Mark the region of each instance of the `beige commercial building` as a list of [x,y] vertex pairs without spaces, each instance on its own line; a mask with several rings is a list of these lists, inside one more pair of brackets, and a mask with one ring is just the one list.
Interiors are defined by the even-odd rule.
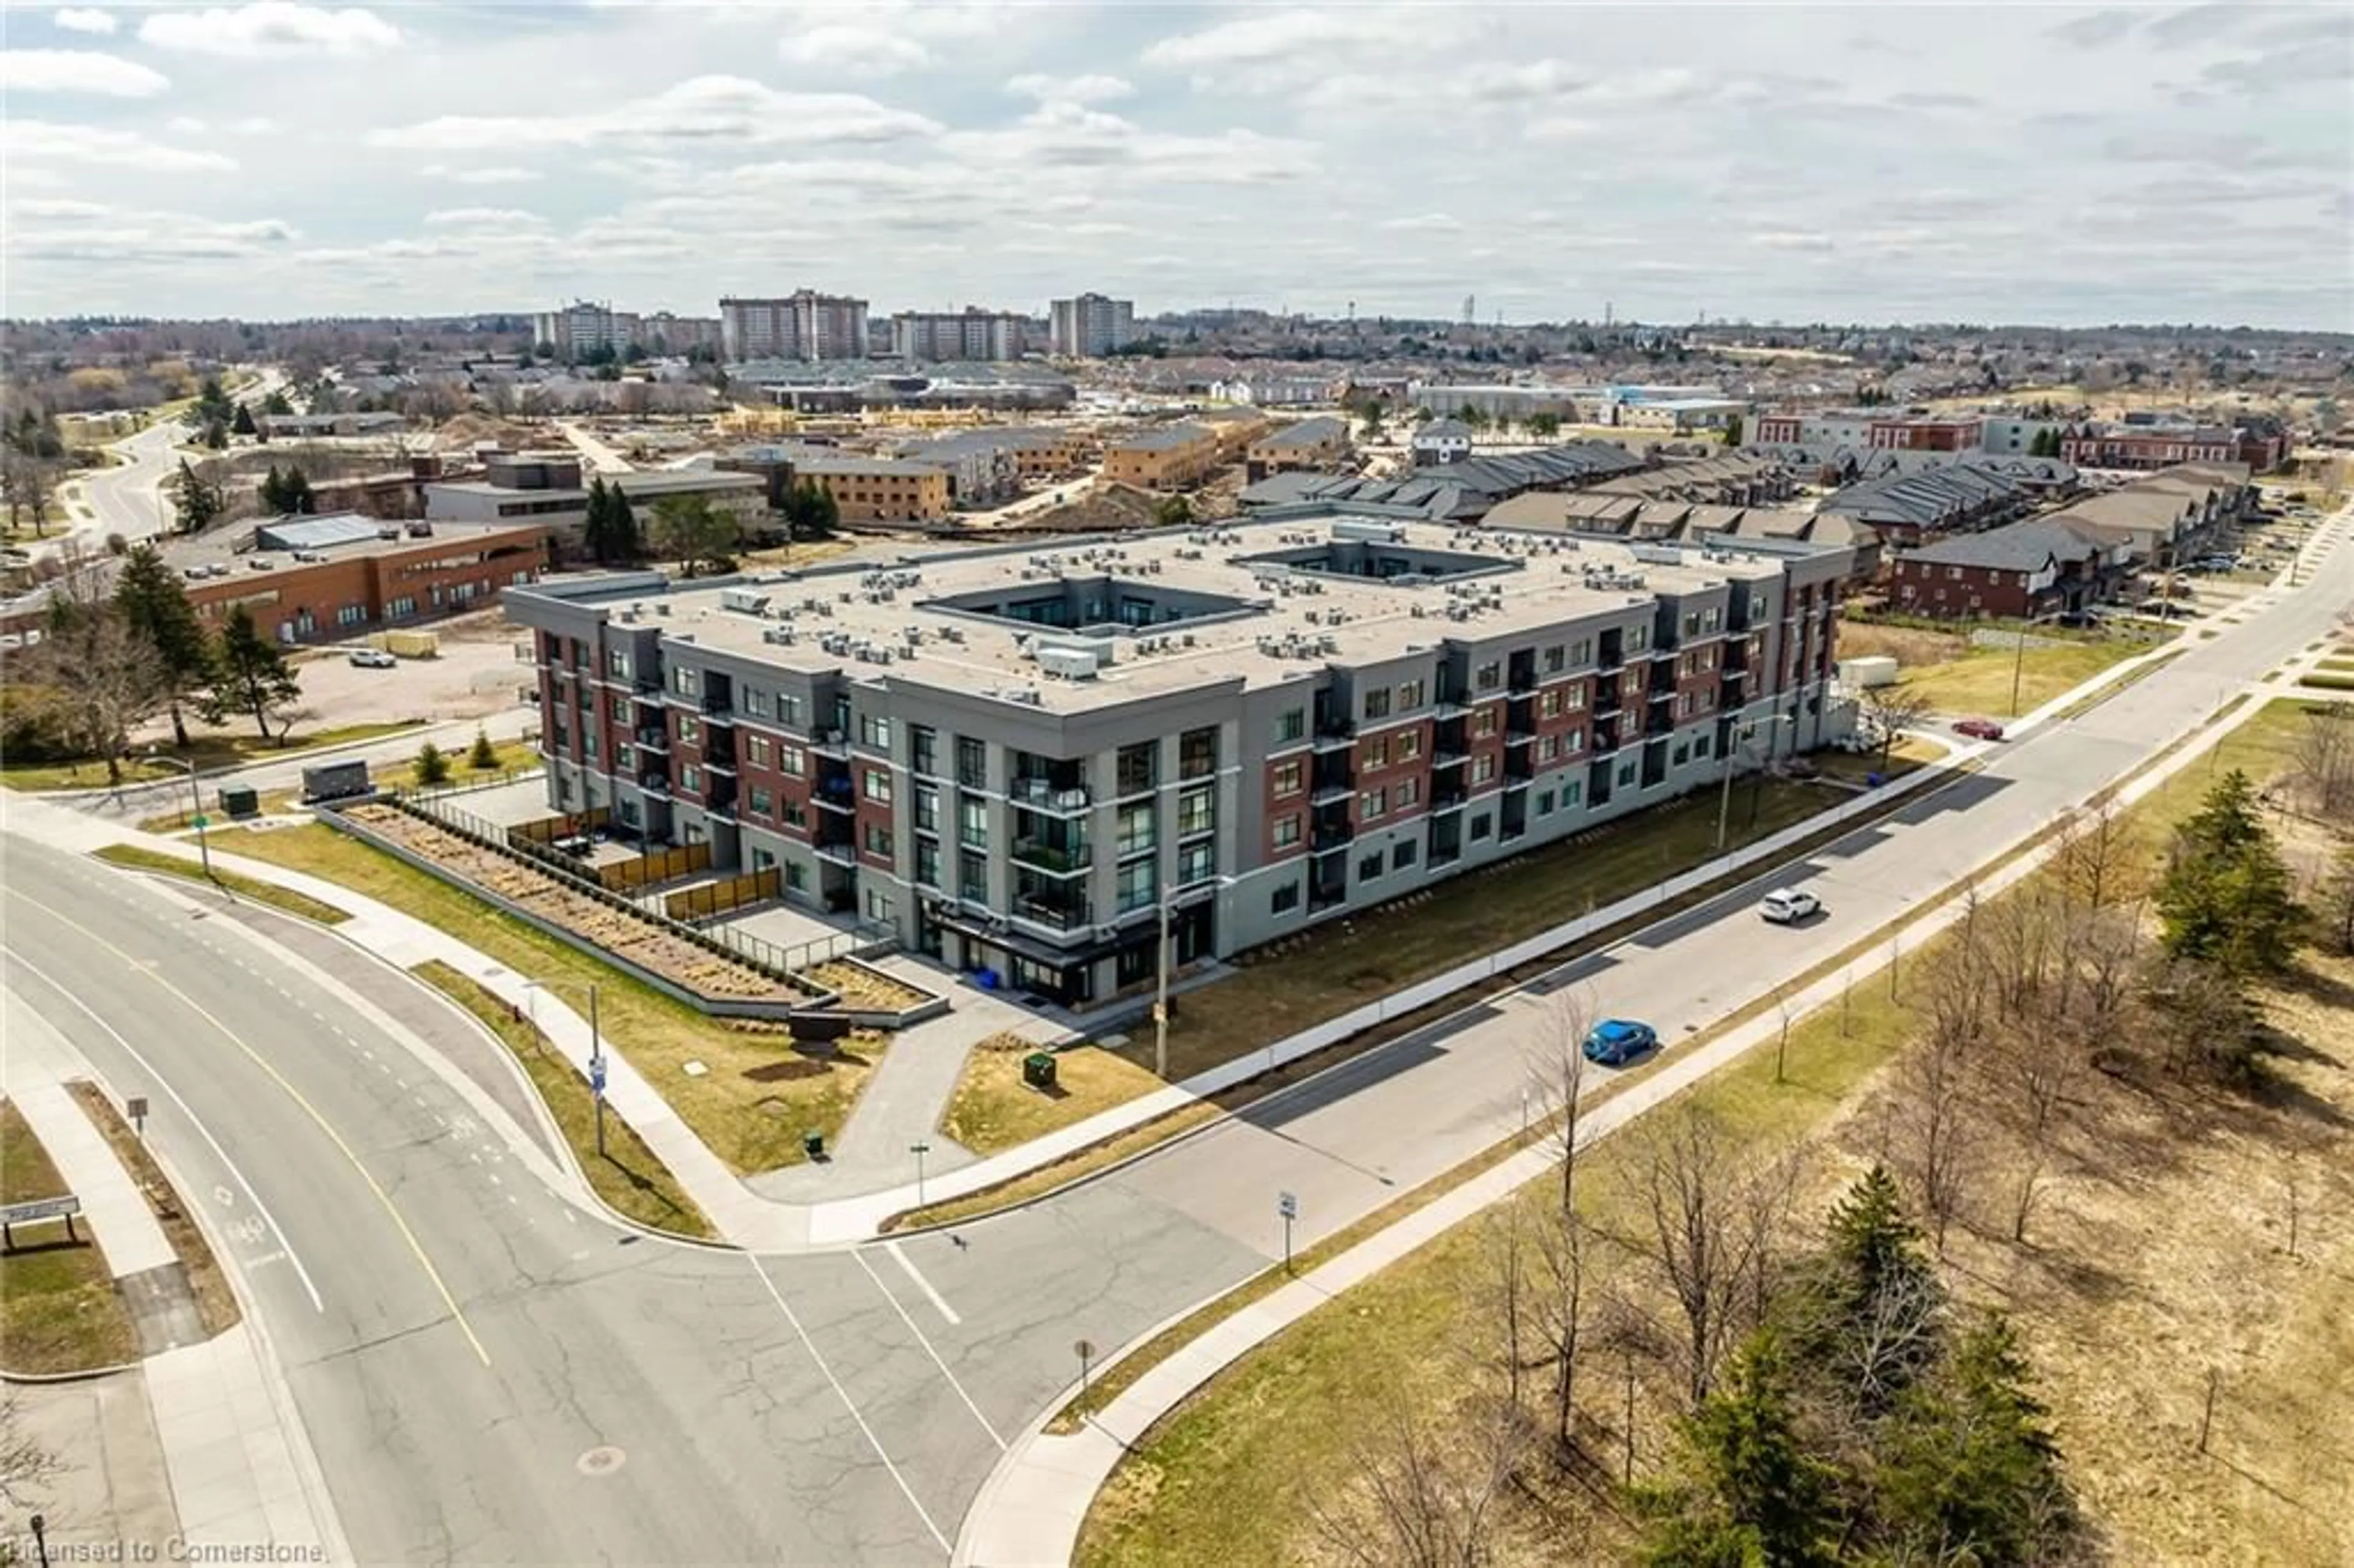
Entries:
[[950,510],[952,499],[951,476],[944,467],[922,462],[857,457],[796,456],[791,469],[795,482],[807,482],[816,484],[832,498],[843,519],[849,521],[917,522],[944,517]]

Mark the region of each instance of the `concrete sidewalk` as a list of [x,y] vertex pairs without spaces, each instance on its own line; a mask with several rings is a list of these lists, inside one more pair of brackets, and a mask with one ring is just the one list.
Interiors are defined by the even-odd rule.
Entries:
[[[969,1510],[950,1562],[964,1568],[1044,1568],[1071,1562],[1087,1510],[1119,1464],[1181,1402],[1246,1354],[1334,1298],[1555,1169],[1558,1150],[1540,1142],[1501,1162],[1206,1330],[1147,1372],[1074,1435],[1049,1436],[1044,1427],[1077,1388],[1074,1383],[1008,1448]],[[1673,1052],[1658,1070],[1583,1114],[1578,1127],[1580,1149],[1652,1109],[1779,1034],[1781,1015],[1773,1012],[1730,1030],[1695,1049]],[[1805,1016],[1834,1003],[1857,976],[1877,973],[1895,953],[1914,951],[1967,913],[1962,900],[1950,898],[1893,932],[1876,956],[1857,969],[1828,975],[1789,999],[1791,1017]],[[2131,779],[2118,793],[2126,806],[2149,794],[2261,709],[2252,703]],[[1992,896],[2033,873],[2049,856],[2038,850],[1973,885],[1982,898]],[[1108,1367],[1209,1302],[1205,1301],[1149,1330],[1101,1363]]]
[[[147,1357],[141,1370],[181,1541],[194,1553],[270,1549],[273,1561],[346,1561],[348,1557],[329,1498],[290,1395],[258,1338],[249,1305],[243,1320],[208,1341],[197,1330],[186,1342]],[[6,996],[7,1089],[70,1190],[83,1201],[85,1217],[101,1242],[121,1289],[139,1318],[134,1286],[166,1272],[186,1291],[184,1269],[147,1201],[88,1116],[63,1086],[71,1078],[99,1082],[95,1071],[64,1036],[11,992]],[[108,1478],[109,1494],[137,1494],[136,1457],[125,1457],[126,1476]],[[116,1529],[144,1528],[133,1520],[119,1520]],[[187,1322],[196,1322],[192,1299],[186,1307]]]

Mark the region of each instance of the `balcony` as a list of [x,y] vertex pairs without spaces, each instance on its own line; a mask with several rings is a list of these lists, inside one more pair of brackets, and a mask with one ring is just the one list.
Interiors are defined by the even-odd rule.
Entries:
[[1346,719],[1324,719],[1319,721],[1312,737],[1312,748],[1320,753],[1348,748],[1353,746],[1356,736],[1356,726]]
[[1616,681],[1597,685],[1594,694],[1593,709],[1597,717],[1621,712],[1623,704],[1622,689]]
[[822,756],[846,759],[850,754],[847,734],[840,729],[828,728],[813,731],[809,743],[809,749]]
[[667,797],[670,792],[670,778],[665,770],[648,770],[639,775],[636,782],[645,793]]
[[634,732],[634,744],[642,749],[667,753],[670,748],[670,735],[666,726],[659,725],[640,726]]
[[1092,808],[1092,796],[1088,789],[1074,776],[1017,775],[1009,783],[1010,799],[1023,809],[1058,815],[1078,815]]
[[1032,839],[1017,840],[1010,853],[1016,863],[1053,875],[1066,876],[1083,873],[1092,865],[1092,846],[1083,842],[1075,845]]
[[1311,853],[1320,854],[1345,848],[1352,842],[1355,835],[1353,826],[1345,821],[1337,823],[1318,826],[1311,832],[1310,844]]
[[1090,900],[1079,889],[1059,894],[1044,888],[1034,891],[1018,889],[1010,908],[1013,917],[1044,927],[1059,933],[1091,927],[1094,923]]

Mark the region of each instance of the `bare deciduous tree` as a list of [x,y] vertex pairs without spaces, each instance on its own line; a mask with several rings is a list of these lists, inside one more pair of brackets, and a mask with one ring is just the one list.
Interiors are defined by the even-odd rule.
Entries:
[[1681,1317],[1687,1396],[1695,1406],[1705,1398],[1725,1353],[1759,1319],[1770,1277],[1772,1248],[1789,1203],[1794,1171],[1787,1160],[1763,1165],[1743,1156],[1710,1112],[1681,1105],[1642,1118],[1628,1134],[1628,1208],[1637,1217],[1630,1229],[1616,1237],[1620,1245],[1658,1270]]
[[1879,726],[1881,733],[1881,763],[1885,768],[1899,731],[1917,725],[1935,706],[1933,695],[1920,688],[1898,683],[1861,689],[1858,700],[1862,712]]
[[1536,1231],[1534,1252],[1539,1287],[1532,1321],[1550,1367],[1550,1425],[1558,1454],[1565,1459],[1575,1452],[1576,1378],[1588,1307],[1585,1286],[1595,1250],[1591,1227],[1578,1210],[1576,1183],[1583,1134],[1582,1112],[1587,1065],[1582,1050],[1588,1025],[1587,1012],[1565,992],[1553,999],[1537,1053],[1529,1063],[1531,1097],[1552,1125],[1549,1139],[1558,1160],[1556,1200]]
[[2095,908],[2140,896],[2146,890],[2137,866],[2130,831],[2114,796],[2105,792],[2066,816],[2054,847],[2052,863],[2056,879],[2073,902]]
[[2354,818],[2354,713],[2338,704],[2317,704],[2308,707],[2304,726],[2299,730],[2291,768],[2298,792],[2311,814],[2340,821]]
[[1331,1496],[1309,1496],[1305,1505],[1315,1533],[1341,1561],[1363,1568],[1482,1568],[1493,1560],[1492,1515],[1518,1465],[1521,1447],[1519,1413],[1502,1401],[1475,1397],[1458,1425],[1434,1422],[1397,1397],[1353,1447],[1351,1478]]

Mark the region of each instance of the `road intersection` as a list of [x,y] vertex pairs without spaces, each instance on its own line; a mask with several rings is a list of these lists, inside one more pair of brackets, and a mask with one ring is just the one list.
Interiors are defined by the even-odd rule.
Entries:
[[651,1239],[611,1222],[491,1096],[427,1060],[464,1047],[363,1008],[329,970],[194,904],[11,831],[5,839],[7,980],[121,1091],[154,1095],[150,1137],[196,1191],[229,1193],[226,1248],[250,1287],[355,1554],[362,1561],[745,1561],[888,1564],[944,1559],[965,1510],[1014,1436],[1072,1382],[1076,1339],[1114,1347],[1266,1266],[1282,1245],[1275,1194],[1299,1196],[1299,1246],[1341,1228],[1519,1128],[1530,1053],[1546,1045],[1555,995],[1650,1020],[1671,1044],[1875,931],[2122,776],[2324,631],[2354,590],[2354,554],[2340,550],[2088,713],[1990,749],[1973,773],[1755,885],[1802,880],[1825,895],[1829,917],[1795,930],[1764,926],[1744,887],[1363,1057],[1097,1180],[956,1233],[769,1257]]

